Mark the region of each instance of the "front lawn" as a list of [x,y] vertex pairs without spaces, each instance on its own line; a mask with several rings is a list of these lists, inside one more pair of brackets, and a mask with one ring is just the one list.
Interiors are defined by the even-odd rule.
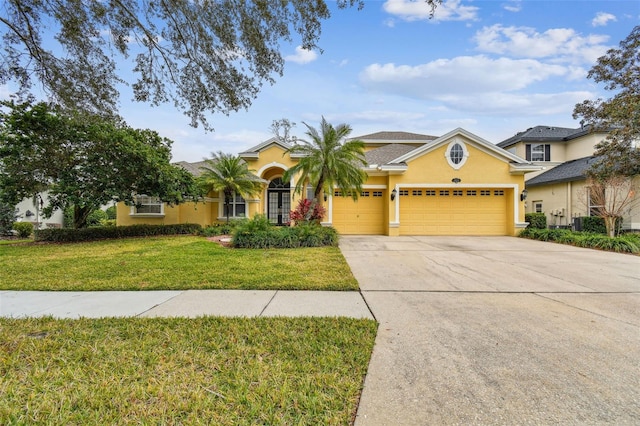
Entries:
[[226,249],[202,237],[188,236],[136,238],[68,244],[39,244],[5,245],[0,248],[0,290],[55,290],[76,291],[99,290],[222,289],[341,290],[358,290],[358,285],[338,247],[257,250],[247,249]]
[[49,318],[27,319],[0,319],[0,424],[214,424],[218,425],[285,424],[347,425],[352,423],[376,334],[375,321],[340,318],[234,318],[202,317],[195,319],[152,319],[138,318],[59,320]]

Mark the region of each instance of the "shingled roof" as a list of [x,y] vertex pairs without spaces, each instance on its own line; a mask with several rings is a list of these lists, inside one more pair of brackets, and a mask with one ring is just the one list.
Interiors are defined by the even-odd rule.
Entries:
[[416,149],[416,146],[401,144],[390,144],[365,152],[365,159],[369,165],[383,165],[389,163],[395,159],[404,155]]
[[200,168],[207,165],[206,161],[202,161],[190,163],[185,161],[175,162],[174,164],[183,168],[189,172],[196,177],[201,176],[199,175],[203,172]]
[[537,186],[554,183],[570,182],[571,181],[584,180],[586,171],[599,157],[592,156],[570,161],[557,166],[525,182],[527,187]]
[[566,141],[574,138],[580,135],[588,133],[589,129],[587,127],[574,129],[568,128],[549,126],[535,126],[517,134],[497,144],[498,147],[505,148],[521,141],[541,142],[546,141]]
[[394,142],[394,141],[413,142],[425,142],[437,139],[437,137],[435,136],[399,131],[382,131],[374,133],[360,136],[351,139],[357,139],[365,141]]

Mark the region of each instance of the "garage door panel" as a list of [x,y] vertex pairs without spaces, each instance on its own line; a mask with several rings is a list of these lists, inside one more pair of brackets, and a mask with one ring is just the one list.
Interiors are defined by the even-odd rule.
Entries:
[[442,189],[404,192],[405,195],[400,198],[400,235],[506,235],[506,229],[507,211],[505,189]]
[[355,203],[350,197],[333,196],[333,225],[340,234],[349,235],[359,234],[366,235],[382,235],[385,231],[385,226],[383,218],[385,209],[384,198],[386,191],[380,190],[365,190]]

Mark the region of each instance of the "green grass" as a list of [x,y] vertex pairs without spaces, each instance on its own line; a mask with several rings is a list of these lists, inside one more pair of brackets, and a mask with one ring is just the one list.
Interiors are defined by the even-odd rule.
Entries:
[[33,239],[9,239],[7,240],[0,240],[0,246],[2,245],[6,245],[21,244],[26,243],[33,242]]
[[264,424],[273,425],[346,425],[352,423],[376,332],[376,323],[370,320],[318,318],[234,318],[202,317],[195,319],[145,319],[141,318],[60,320],[50,318],[28,319],[0,319],[0,424],[201,424],[234,425]]
[[187,236],[169,237],[137,238],[70,244],[41,244],[9,245],[0,247],[0,289],[11,290],[65,290],[70,291],[105,290],[213,289],[357,290],[358,285],[339,249],[334,247],[259,250],[243,249],[226,249],[201,237]]

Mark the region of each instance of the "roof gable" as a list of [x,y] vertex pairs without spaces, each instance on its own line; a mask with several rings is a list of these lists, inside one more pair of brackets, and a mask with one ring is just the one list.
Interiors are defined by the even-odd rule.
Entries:
[[275,145],[281,148],[285,151],[291,148],[291,145],[275,137],[273,137],[243,152],[239,153],[240,158],[251,158],[253,159],[258,158],[260,152],[264,151]]
[[506,162],[521,164],[531,164],[519,157],[511,153],[476,135],[461,128],[458,128],[432,141],[405,154],[394,159],[391,163],[409,162],[438,148],[446,144],[450,143],[452,139],[462,136],[466,139],[465,142],[471,142],[472,145],[484,152]]

